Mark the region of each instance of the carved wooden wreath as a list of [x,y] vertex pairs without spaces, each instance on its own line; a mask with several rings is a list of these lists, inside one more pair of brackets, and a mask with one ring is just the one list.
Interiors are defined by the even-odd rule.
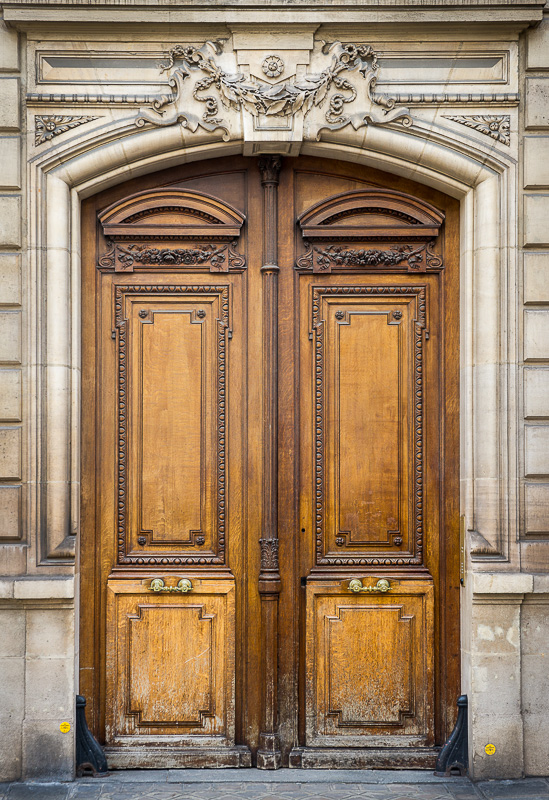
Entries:
[[297,218],[306,250],[296,261],[296,270],[322,273],[387,270],[420,272],[439,271],[443,268],[442,258],[434,252],[434,244],[444,220],[444,214],[429,204],[416,198],[392,190],[364,189],[336,195],[312,206]]
[[246,218],[240,211],[216,198],[200,192],[180,189],[157,189],[138,193],[111,205],[98,215],[110,248],[99,260],[99,269],[130,272],[158,267],[165,269],[219,272],[240,271],[246,267],[245,257],[235,251]]

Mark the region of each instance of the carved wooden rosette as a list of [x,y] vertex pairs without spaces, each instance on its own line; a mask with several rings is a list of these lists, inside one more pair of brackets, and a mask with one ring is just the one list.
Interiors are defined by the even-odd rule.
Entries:
[[245,218],[239,211],[213,197],[197,191],[174,189],[143,192],[129,197],[124,203],[117,203],[102,212],[100,220],[109,247],[99,259],[98,267],[102,270],[120,272],[149,271],[153,268],[176,271],[188,269],[194,272],[240,272],[246,267],[246,258],[237,252],[238,241]]
[[443,269],[442,257],[434,251],[434,244],[445,216],[428,203],[392,190],[367,189],[348,192],[331,197],[307,210],[297,218],[303,239],[297,244],[302,253],[296,260],[296,269],[301,272],[319,273],[380,271],[387,272],[436,272]]
[[259,591],[261,595],[264,667],[265,673],[262,727],[256,765],[262,769],[278,769],[281,765],[280,739],[277,733],[278,719],[277,671],[278,651],[278,598],[281,586],[278,556],[278,310],[278,181],[282,162],[280,156],[271,156],[258,159],[263,191],[263,264],[261,268],[263,279],[263,392],[264,420],[263,453],[263,535],[260,540],[261,552],[261,568],[259,578]]

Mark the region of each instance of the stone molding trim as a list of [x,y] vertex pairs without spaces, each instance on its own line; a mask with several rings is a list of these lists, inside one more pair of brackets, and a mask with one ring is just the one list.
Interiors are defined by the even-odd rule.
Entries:
[[499,556],[498,550],[480,533],[474,530],[469,531],[470,541],[470,551],[472,560],[484,559],[486,557]]
[[520,93],[476,93],[472,92],[462,93],[424,93],[410,92],[408,93],[398,93],[389,95],[394,99],[395,103],[412,106],[423,105],[439,105],[443,104],[484,106],[488,105],[509,106],[518,106],[520,99]]
[[[517,106],[520,101],[520,93],[430,93],[422,92],[394,93],[388,92],[384,95],[399,105],[411,106],[434,105],[461,105],[484,106],[488,105],[507,106]],[[33,92],[27,94],[26,99],[28,105],[46,105],[52,103],[59,105],[93,105],[115,107],[130,105],[144,106],[153,105],[159,96],[153,94],[147,95],[127,94],[53,93],[39,93]]]
[[0,602],[8,600],[21,601],[34,601],[71,600],[75,598],[75,580],[73,576],[54,577],[18,576],[11,578],[0,578]]
[[54,103],[57,105],[68,105],[73,106],[83,104],[89,104],[113,107],[129,105],[133,105],[152,104],[157,99],[157,95],[117,94],[64,93],[39,93],[33,92],[26,95],[26,101],[29,106],[33,105]]
[[473,129],[480,133],[489,136],[498,142],[510,146],[510,115],[504,115],[499,116],[491,115],[474,115],[470,116],[448,115],[444,115],[445,118]]
[[[351,124],[355,130],[369,124],[379,125],[397,121],[407,126],[412,124],[408,109],[396,107],[392,98],[374,93],[379,71],[377,56],[370,45],[360,44],[324,43],[321,48],[323,68],[320,72],[278,83],[269,83],[254,75],[248,79],[243,73],[229,73],[223,69],[216,59],[223,54],[223,42],[206,41],[200,48],[190,45],[177,45],[168,52],[168,61],[161,66],[161,71],[170,73],[171,95],[163,95],[154,101],[151,108],[141,107],[134,124],[141,127],[148,123],[161,127],[180,124],[194,133],[200,126],[208,131],[224,130],[223,141],[231,139],[231,122],[220,115],[220,105],[229,111],[246,114],[258,121],[279,118],[289,118],[299,115],[304,118],[315,108],[323,108],[324,117],[316,120],[317,140],[324,129],[335,131]],[[347,79],[352,76],[358,77],[358,72],[367,84],[360,89],[359,111],[353,114],[346,113],[346,106],[353,103],[359,96],[356,86]],[[205,112],[196,114],[189,111],[193,101],[205,106]],[[197,73],[204,76],[194,82],[190,80]],[[213,89],[217,94],[203,94]]]
[[[542,20],[545,0],[465,0],[458,4],[453,0],[410,0],[404,6],[392,0],[367,0],[359,4],[344,3],[338,10],[342,22],[351,23],[357,22],[376,23],[385,21],[402,25],[409,29],[411,9],[416,23],[439,22],[443,13],[446,22],[463,23],[469,27],[476,23],[517,23],[524,27]],[[208,22],[230,9],[238,22],[250,23],[250,15],[256,12],[258,6],[247,1],[236,8],[227,0],[219,0],[196,9],[171,5],[168,13],[159,11],[157,0],[125,0],[124,5],[116,5],[116,25],[121,26],[137,22],[157,25],[161,23],[187,25],[191,22]],[[80,14],[85,13],[87,24],[112,20],[113,0],[59,0],[54,4],[49,0],[3,0],[4,18],[7,22],[24,25],[67,22],[69,10]],[[298,0],[286,3],[276,0],[268,6],[269,21],[294,22],[299,19],[299,14],[311,10],[311,4]],[[334,6],[326,8],[315,7],[315,20],[320,23],[333,21]]]
[[512,572],[476,572],[471,574],[473,597],[487,595],[513,595],[536,594],[549,594],[549,574],[532,574]]
[[75,116],[54,115],[34,116],[35,126],[35,145],[37,146],[48,141],[57,136],[69,130],[97,119],[97,117],[91,116]]

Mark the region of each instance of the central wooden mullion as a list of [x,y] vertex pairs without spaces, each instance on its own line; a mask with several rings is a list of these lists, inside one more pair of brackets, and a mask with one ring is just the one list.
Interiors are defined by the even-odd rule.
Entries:
[[264,677],[261,728],[257,758],[257,767],[261,769],[278,769],[281,765],[281,752],[278,731],[278,669],[278,606],[281,586],[278,553],[278,343],[278,190],[281,156],[271,156],[258,159],[263,191],[263,250],[262,267],[263,325],[263,530],[261,541],[261,566],[259,578],[259,590],[261,601]]

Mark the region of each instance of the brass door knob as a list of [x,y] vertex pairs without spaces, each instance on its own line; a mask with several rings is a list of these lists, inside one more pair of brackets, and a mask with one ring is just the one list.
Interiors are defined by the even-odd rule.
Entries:
[[183,578],[179,580],[176,586],[167,586],[162,578],[156,578],[151,580],[150,586],[148,588],[152,591],[158,593],[162,592],[177,593],[188,593],[193,589],[191,581]]
[[390,582],[386,579],[379,579],[375,585],[376,586],[364,586],[360,579],[352,579],[349,583],[349,588],[352,592],[357,593],[363,592],[372,593],[376,592],[383,593],[390,591],[391,587]]

